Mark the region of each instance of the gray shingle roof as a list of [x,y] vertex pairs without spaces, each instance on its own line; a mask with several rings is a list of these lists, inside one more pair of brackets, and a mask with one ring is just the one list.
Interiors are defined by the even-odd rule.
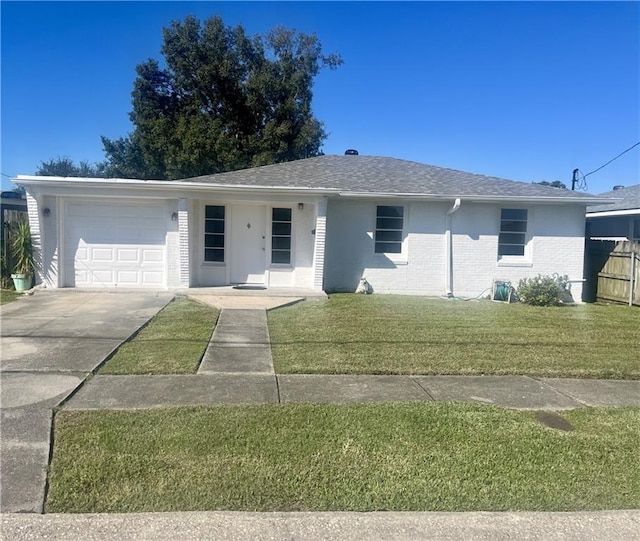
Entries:
[[455,197],[548,197],[578,200],[593,197],[587,194],[541,185],[514,181],[387,157],[368,156],[326,155],[301,160],[218,174],[185,179],[177,182],[184,182],[234,186],[300,188],[310,188],[332,190],[339,192],[381,194],[410,194]]
[[604,197],[614,197],[623,200],[619,201],[615,201],[613,204],[597,205],[587,207],[587,212],[597,212],[621,210],[629,210],[636,209],[640,211],[640,184],[627,187],[618,190],[614,190],[601,194]]

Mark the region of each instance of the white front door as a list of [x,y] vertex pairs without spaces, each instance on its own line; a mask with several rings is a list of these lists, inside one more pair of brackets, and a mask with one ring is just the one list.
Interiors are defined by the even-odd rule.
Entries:
[[236,284],[265,284],[266,259],[266,224],[267,210],[265,206],[245,206],[232,206],[231,227],[230,264],[230,282]]

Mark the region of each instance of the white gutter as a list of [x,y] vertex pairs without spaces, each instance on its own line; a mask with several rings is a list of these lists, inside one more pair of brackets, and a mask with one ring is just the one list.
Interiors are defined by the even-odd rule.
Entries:
[[451,229],[451,215],[459,209],[461,205],[461,198],[456,198],[453,206],[447,211],[445,219],[445,237],[446,247],[445,274],[446,297],[453,298],[453,292],[452,288],[453,284],[453,251]]
[[612,203],[612,199],[593,196],[576,198],[570,197],[546,196],[511,196],[489,195],[470,195],[440,194],[406,193],[364,192],[353,192],[339,191],[338,196],[346,198],[371,199],[393,199],[397,198],[404,199],[432,201],[449,201],[453,198],[464,197],[466,202],[475,203],[506,202],[539,203],[553,203],[576,204],[588,206],[597,204]]
[[621,216],[640,215],[640,207],[635,209],[615,210],[608,211],[588,212],[586,214],[586,218],[606,217]]
[[11,181],[21,185],[39,187],[61,187],[68,188],[89,187],[93,189],[105,188],[110,189],[116,188],[139,189],[158,189],[170,192],[179,191],[209,191],[214,190],[218,192],[250,193],[276,192],[282,194],[302,194],[325,195],[336,194],[337,190],[333,189],[302,187],[276,186],[261,186],[217,184],[176,181],[143,180],[131,179],[97,179],[62,177],[50,177],[24,176],[20,175]]

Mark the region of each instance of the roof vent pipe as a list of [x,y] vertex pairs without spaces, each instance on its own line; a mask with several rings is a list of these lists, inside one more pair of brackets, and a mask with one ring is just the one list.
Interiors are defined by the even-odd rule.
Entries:
[[623,185],[615,185],[613,188],[614,192],[615,191],[619,190],[624,189],[625,186]]
[[359,154],[358,150],[352,149],[348,149],[345,151],[345,155],[359,155]]

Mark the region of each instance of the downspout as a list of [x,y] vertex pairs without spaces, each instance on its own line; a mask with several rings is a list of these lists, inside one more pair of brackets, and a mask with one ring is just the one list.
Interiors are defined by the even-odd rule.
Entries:
[[446,212],[445,234],[446,250],[446,254],[445,273],[446,271],[445,281],[446,291],[445,296],[449,298],[453,297],[453,251],[451,229],[451,215],[459,209],[461,205],[461,198],[456,198],[453,206]]

